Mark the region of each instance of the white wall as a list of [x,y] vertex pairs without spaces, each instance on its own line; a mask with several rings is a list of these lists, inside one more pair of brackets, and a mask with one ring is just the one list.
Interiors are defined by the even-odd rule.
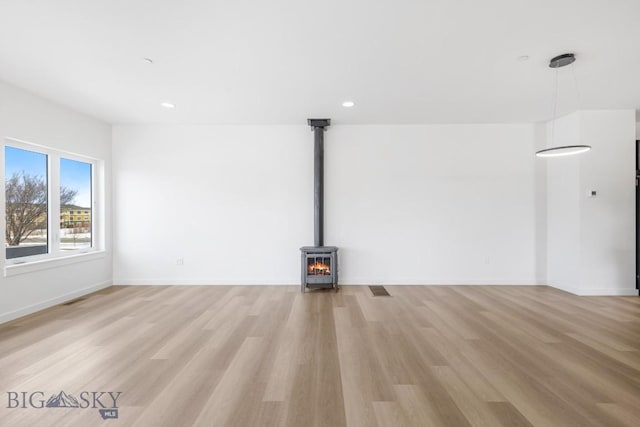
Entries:
[[[580,276],[580,199],[579,166],[582,158],[594,154],[590,152],[580,156],[572,156],[549,158],[538,158],[537,162],[546,164],[547,178],[547,281],[554,286],[570,291],[574,291],[579,288]],[[549,124],[548,137],[550,141],[552,132],[554,144],[545,142],[545,147],[553,145],[575,145],[580,143],[579,125],[581,120],[578,112],[556,120],[555,130],[551,130],[552,123]]]
[[[109,125],[61,107],[0,81],[0,138],[10,137],[104,160],[105,180],[107,184],[105,199],[107,211],[110,203],[110,194],[109,190],[111,153],[111,129]],[[107,215],[107,222],[103,228],[107,238],[107,244],[104,256],[83,262],[7,277],[0,274],[0,323],[44,308],[111,284],[112,274],[112,262],[109,240],[111,229]]]
[[[635,191],[635,114],[633,110],[614,111],[581,111],[557,120],[555,145],[584,144],[593,146],[590,152],[577,156],[547,159],[548,221],[548,284],[581,295],[635,295]],[[598,193],[596,197],[587,196],[592,189]]]
[[[547,265],[547,236],[548,220],[547,216],[548,212],[547,193],[547,162],[536,159],[534,164],[535,222],[535,232],[536,250],[535,254],[536,276],[540,282],[546,284],[546,280],[548,276]],[[547,144],[547,128],[545,124],[539,123],[534,126],[534,137],[535,151],[546,148]]]
[[342,248],[343,274],[346,283],[397,283],[436,284],[440,283],[529,284],[536,283],[535,269],[533,125],[492,125],[476,126],[444,125],[440,126],[351,126],[337,127],[328,133],[327,166],[327,242],[336,242]]
[[[325,244],[340,246],[341,283],[428,284],[458,283],[535,284],[545,279],[536,275],[536,239],[534,131],[534,125],[434,125],[430,126],[332,126],[326,134],[325,167]],[[313,244],[313,136],[307,126],[115,126],[113,146],[114,188],[114,282],[118,284],[196,283],[209,284],[299,284],[300,246]],[[177,258],[184,258],[184,265],[176,265]]]
[[[299,247],[312,243],[313,223],[311,183],[313,178],[312,162],[313,146],[309,141],[312,135],[308,128],[272,126],[260,127],[211,127],[207,126],[179,127],[150,126],[130,127],[115,126],[114,131],[114,268],[114,283],[196,283],[265,284],[294,283],[299,275]],[[184,258],[184,265],[176,265],[176,258]]]
[[[626,294],[637,295],[635,267],[635,113],[632,109],[621,111],[585,111],[580,113],[582,117],[580,130],[582,142],[593,147],[593,155],[584,157],[581,164],[580,187],[582,199],[581,219],[582,229],[582,249],[583,265],[589,267],[582,270],[582,294]],[[591,190],[597,190],[597,198],[586,198],[586,193]]]

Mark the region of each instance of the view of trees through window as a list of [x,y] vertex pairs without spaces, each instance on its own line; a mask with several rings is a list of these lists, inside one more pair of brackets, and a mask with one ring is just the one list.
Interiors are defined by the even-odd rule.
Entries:
[[48,252],[48,191],[47,168],[47,155],[6,146],[5,151],[5,189],[6,253],[7,259],[18,257],[42,254]]
[[[50,253],[51,248],[51,225],[49,218],[55,212],[50,212],[49,159],[46,154],[14,147],[5,146],[5,215],[6,221],[5,234],[6,258],[10,259]],[[92,203],[91,199],[92,164],[60,157],[59,168],[55,169],[59,175],[60,191],[53,196],[60,208],[59,214],[59,238],[55,246],[62,251],[92,247]]]

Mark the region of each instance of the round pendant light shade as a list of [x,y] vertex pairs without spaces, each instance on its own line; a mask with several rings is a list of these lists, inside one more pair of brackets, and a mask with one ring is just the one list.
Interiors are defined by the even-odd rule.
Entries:
[[592,146],[586,145],[570,145],[566,146],[561,146],[544,149],[536,152],[536,156],[541,157],[555,157],[564,156],[583,153],[590,150]]
[[[555,91],[553,103],[553,114],[551,130],[551,143],[552,147],[540,150],[536,152],[536,157],[557,157],[583,153],[592,149],[590,145],[574,145],[554,146],[555,138],[556,112],[557,106],[558,84],[558,75],[557,71],[561,68],[569,65],[575,62],[576,58],[574,53],[566,53],[552,58],[549,63],[549,68],[556,69],[555,87]],[[576,92],[577,90],[577,82],[576,84]]]

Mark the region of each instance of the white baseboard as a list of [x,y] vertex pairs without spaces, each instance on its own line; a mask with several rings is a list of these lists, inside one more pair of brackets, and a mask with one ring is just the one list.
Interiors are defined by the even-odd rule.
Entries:
[[76,298],[83,296],[108,287],[112,285],[112,281],[110,280],[84,288],[44,301],[6,313],[0,314],[0,324],[31,314]]
[[631,288],[624,289],[614,288],[615,289],[607,288],[598,288],[590,289],[588,288],[566,287],[551,285],[548,286],[565,291],[573,294],[579,296],[638,296],[638,290]]
[[535,280],[499,280],[495,281],[485,280],[448,280],[432,281],[428,280],[424,281],[393,281],[389,282],[377,280],[367,280],[357,279],[359,280],[340,281],[340,285],[375,285],[392,286],[396,285],[409,286],[453,286],[457,285],[466,286],[491,286],[495,285],[500,286],[540,286],[544,284]]
[[254,281],[248,280],[240,283],[233,281],[207,280],[178,280],[156,279],[113,279],[114,286],[253,286],[257,285],[280,286],[291,286],[293,285],[300,286],[300,282],[292,283],[281,283],[283,282],[274,283],[262,281]]
[[638,296],[638,289],[609,289],[603,288],[605,289],[584,289],[580,291],[577,295],[584,296]]

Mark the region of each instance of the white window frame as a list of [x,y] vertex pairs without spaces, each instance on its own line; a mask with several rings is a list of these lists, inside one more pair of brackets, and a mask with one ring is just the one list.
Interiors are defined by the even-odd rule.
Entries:
[[[101,229],[104,223],[103,217],[104,213],[102,198],[104,193],[104,164],[102,160],[78,154],[56,149],[9,137],[5,137],[2,144],[2,152],[1,156],[2,168],[1,180],[3,189],[1,197],[3,210],[1,227],[6,228],[5,208],[6,201],[5,184],[5,152],[7,146],[46,155],[47,159],[47,172],[48,196],[47,217],[48,229],[47,233],[48,245],[48,252],[43,254],[7,259],[6,254],[6,242],[2,257],[4,261],[5,276],[36,270],[53,267],[87,259],[93,259],[97,255],[104,256],[104,234]],[[62,158],[91,164],[91,247],[65,250],[60,250],[60,164]]]

